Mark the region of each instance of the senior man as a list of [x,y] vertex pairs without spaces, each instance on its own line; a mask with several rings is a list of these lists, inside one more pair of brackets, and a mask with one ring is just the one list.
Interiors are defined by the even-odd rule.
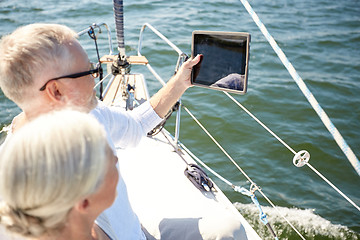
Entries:
[[[94,115],[105,128],[109,142],[112,148],[119,147],[123,148],[136,145],[143,136],[161,122],[164,116],[191,84],[190,78],[192,67],[200,61],[200,56],[190,59],[184,63],[175,76],[148,101],[131,111],[127,112],[118,108],[105,106],[102,102],[97,100],[94,89],[94,76],[98,71],[92,68],[87,55],[76,38],[77,34],[66,26],[55,24],[31,24],[19,28],[9,35],[3,37],[0,43],[0,86],[5,95],[19,106],[23,111],[13,119],[10,132],[7,139],[25,124],[40,115],[52,111],[71,107]],[[129,202],[125,183],[120,175],[117,187],[118,195],[113,205],[99,216],[98,225],[105,230],[109,238],[114,240],[127,239],[147,239],[137,216],[133,211]],[[246,239],[244,228],[238,220],[231,217],[212,216],[205,219],[206,226],[214,235],[208,239]],[[183,239],[183,228],[173,229],[177,239]],[[198,228],[195,223],[192,228]],[[0,229],[0,238],[2,233]]]
[[[2,38],[0,45],[0,86],[5,95],[19,106],[22,112],[13,119],[9,136],[29,121],[44,113],[69,107],[77,109],[81,111],[90,112],[103,124],[114,147],[123,147],[135,146],[146,133],[155,127],[191,84],[190,79],[191,69],[199,60],[199,56],[184,63],[176,75],[148,101],[144,103],[133,111],[126,112],[117,108],[108,107],[97,100],[94,88],[94,71],[91,66],[88,56],[76,38],[77,34],[66,26],[55,24],[31,24],[17,29],[12,33]],[[113,206],[103,213],[100,217],[108,219],[116,239],[145,239],[139,220],[131,208],[128,198],[125,184],[121,177],[117,186],[118,196]],[[100,226],[106,229],[110,226]]]

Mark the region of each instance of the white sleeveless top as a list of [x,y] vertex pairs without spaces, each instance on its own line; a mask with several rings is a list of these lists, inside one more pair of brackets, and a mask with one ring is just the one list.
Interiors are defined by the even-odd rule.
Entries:
[[[162,121],[162,120],[153,109],[148,101],[140,106],[129,112],[119,108],[105,106],[101,101],[96,108],[90,112],[104,127],[107,133],[108,141],[115,154],[116,154],[116,148],[120,148],[135,147],[145,135]],[[119,172],[119,181],[117,187],[117,196],[112,206],[104,211],[96,220],[96,224],[113,240],[147,240],[141,228],[141,225],[137,216],[134,212],[129,201],[125,183]],[[10,129],[5,140],[6,141],[11,137],[12,133]],[[0,228],[0,236],[2,236],[4,229]]]

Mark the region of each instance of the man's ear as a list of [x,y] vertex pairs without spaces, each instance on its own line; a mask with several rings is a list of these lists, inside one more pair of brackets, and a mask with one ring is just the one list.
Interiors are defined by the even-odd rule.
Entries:
[[78,212],[85,213],[87,212],[90,206],[90,201],[88,199],[85,199],[78,201],[75,205],[74,207]]
[[58,83],[55,80],[53,81],[48,82],[47,86],[46,86],[45,90],[49,97],[54,101],[61,101],[61,100],[63,96],[62,92],[60,91]]

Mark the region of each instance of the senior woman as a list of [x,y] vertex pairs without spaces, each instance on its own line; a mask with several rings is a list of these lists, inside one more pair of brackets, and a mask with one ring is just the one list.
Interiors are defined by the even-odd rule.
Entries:
[[[115,239],[110,229],[102,229],[95,223],[95,219],[107,208],[112,204],[116,196],[116,186],[119,176],[116,166],[117,160],[107,142],[104,129],[97,121],[88,114],[69,110],[64,110],[42,115],[26,125],[15,133],[4,144],[0,153],[0,223],[10,232],[30,239],[77,239]],[[106,221],[106,219],[97,219],[97,221]]]

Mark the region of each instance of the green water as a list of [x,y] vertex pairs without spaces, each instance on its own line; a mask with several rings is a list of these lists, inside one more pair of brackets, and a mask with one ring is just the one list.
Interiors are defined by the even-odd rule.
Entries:
[[[311,155],[310,164],[360,206],[360,178],[350,164],[259,30],[239,1],[156,1],[142,0],[138,1],[125,1],[125,37],[127,54],[136,54],[139,31],[143,23],[149,22],[185,52],[190,54],[191,32],[195,30],[236,31],[248,32],[252,35],[248,93],[244,96],[232,95],[297,152],[305,148]],[[360,213],[308,167],[296,168],[292,163],[293,154],[273,137],[221,92],[193,87],[185,93],[182,101],[234,159],[252,180],[258,184],[266,195],[307,239],[360,239]],[[360,157],[360,2],[355,0],[341,1],[282,0],[270,1],[254,0],[250,3],[286,55],[354,152],[356,156]],[[113,40],[115,41],[112,1],[19,1],[1,0],[0,5],[0,16],[1,36],[12,31],[19,26],[35,22],[49,22],[66,24],[78,32],[94,22],[107,22],[113,31]],[[235,184],[249,187],[247,180],[201,130],[186,112],[182,111],[180,140],[200,158],[220,174]],[[171,78],[178,55],[148,30],[144,34],[143,54],[147,56],[151,64],[164,79]],[[232,191],[228,186],[214,179],[264,239],[272,239],[265,227],[259,222],[257,212],[248,198]],[[281,239],[300,239],[274,209],[257,193],[259,200]],[[20,110],[0,93],[0,127],[6,126]],[[143,71],[150,83],[149,89],[152,94],[161,86],[150,74],[146,68],[134,67],[133,71]],[[93,43],[86,37],[79,39],[92,58],[96,59]],[[99,40],[102,54],[108,53],[104,35]],[[172,118],[167,125],[168,131],[173,131],[174,123]]]

